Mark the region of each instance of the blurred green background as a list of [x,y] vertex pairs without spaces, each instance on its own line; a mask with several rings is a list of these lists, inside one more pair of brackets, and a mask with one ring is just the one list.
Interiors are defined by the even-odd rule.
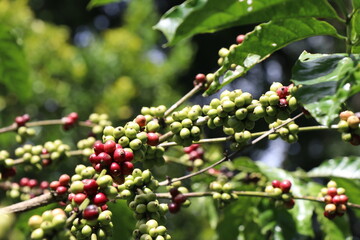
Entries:
[[[226,30],[213,34],[200,35],[187,42],[183,42],[172,48],[162,48],[166,38],[152,28],[166,10],[183,1],[141,0],[124,1],[91,10],[86,10],[87,1],[57,0],[0,0],[0,126],[9,126],[16,116],[28,113],[33,120],[58,119],[73,111],[78,112],[81,120],[86,120],[92,112],[107,113],[115,127],[136,116],[142,106],[154,106],[162,104],[169,106],[191,88],[193,77],[200,72],[207,73],[217,69],[218,49],[228,46],[235,42],[236,35],[253,30],[253,26],[239,27]],[[253,159],[265,162],[273,166],[283,166],[291,171],[300,168],[307,170],[319,165],[324,159],[351,154],[359,155],[359,150],[341,141],[338,132],[325,132],[314,136],[312,133],[301,133],[299,143],[289,144],[279,141],[269,142],[265,141],[244,153]],[[311,52],[334,52],[343,51],[342,46],[331,37],[317,37],[304,40],[286,47],[252,70],[244,77],[226,87],[230,90],[241,88],[259,97],[275,80],[289,84],[292,65],[303,50]],[[168,226],[174,239],[217,239],[213,223],[217,216],[209,199],[197,199],[189,209],[169,218]],[[65,133],[58,126],[39,129],[36,137],[31,141],[37,144],[60,138],[65,142],[73,146],[78,140],[87,136],[89,129],[75,129]],[[112,204],[111,208],[116,212],[114,239],[128,239],[134,222],[130,213],[124,204]],[[18,229],[9,239],[23,239],[28,232],[26,225],[27,217],[35,212],[31,212],[20,216],[17,222]],[[14,140],[15,133],[0,134],[0,149],[14,150],[18,145]],[[59,176],[62,171],[72,169],[76,162],[64,164],[53,172],[41,173],[40,179],[51,179]],[[186,169],[177,165],[172,165],[158,171],[170,170],[177,176],[184,173]],[[360,111],[359,96],[354,96],[348,105],[355,111]],[[213,96],[205,99],[199,95],[190,99],[194,103],[202,105],[208,103]],[[303,118],[298,125],[313,125],[314,121]],[[207,132],[208,137],[216,137],[219,132]],[[243,212],[244,201],[235,205]],[[353,225],[354,231],[360,222],[356,219]],[[259,131],[267,128],[265,124],[258,126]],[[30,173],[28,177],[35,177],[39,173]],[[257,189],[252,184],[249,189]],[[240,212],[238,217],[245,217]]]

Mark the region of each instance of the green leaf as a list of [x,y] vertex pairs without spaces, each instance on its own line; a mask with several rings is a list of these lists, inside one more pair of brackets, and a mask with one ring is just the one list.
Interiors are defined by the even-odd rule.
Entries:
[[[314,204],[309,201],[302,201],[298,200],[293,209],[289,210],[288,213],[291,214],[292,218],[295,223],[296,228],[296,232],[302,235],[308,236],[312,236],[314,235],[312,227],[311,220],[313,214]],[[267,176],[271,180],[277,179],[280,180],[289,179],[292,183],[291,189],[293,194],[299,196],[304,196],[308,195],[306,184],[298,179],[292,176],[292,174],[282,169],[272,168],[266,165],[261,163],[257,163],[263,174]]]
[[312,54],[305,52],[303,52],[294,66],[292,80],[297,85],[302,85],[302,87],[294,94],[300,103],[304,105],[304,106],[318,122],[324,125],[329,125],[335,121],[341,109],[341,104],[345,102],[352,95],[360,91],[360,79],[356,79],[354,76],[355,71],[359,70],[358,62],[360,59],[360,55],[334,54]]
[[352,4],[354,9],[359,9],[360,7],[360,0],[352,0]]
[[274,20],[301,17],[318,17],[333,18],[337,16],[336,13],[326,0],[303,0],[301,1],[287,0],[227,0],[223,1],[215,0],[188,0],[182,4],[171,9],[165,14],[154,28],[163,32],[169,43],[167,44],[172,45],[183,39],[187,38],[199,33],[213,32],[222,29],[234,26],[242,25],[265,22],[270,20]]
[[88,3],[87,8],[88,10],[93,9],[91,8],[102,6],[108,4],[117,2],[121,2],[123,0],[92,0]]
[[28,64],[21,46],[18,44],[17,39],[11,31],[4,26],[0,24],[0,83],[5,85],[9,91],[13,92],[19,99],[23,101],[29,98],[32,93],[31,88],[31,84],[28,77]]
[[324,162],[319,166],[309,171],[307,175],[310,177],[325,177],[329,178],[333,177],[337,177],[349,179],[360,179],[360,157],[351,156],[349,157],[341,157],[333,159],[328,160]]
[[351,19],[350,24],[350,33],[351,51],[353,53],[360,53],[360,9],[357,9],[354,13]]
[[238,65],[235,70],[228,70],[221,82],[219,81],[220,74],[215,74],[215,79],[205,94],[209,95],[214,93],[237,78],[243,75],[256,64],[266,59],[269,55],[291,43],[308,37],[319,35],[328,35],[337,36],[336,30],[328,23],[311,18],[297,19],[293,18],[291,19],[278,20],[258,25],[255,30],[247,34],[244,42],[233,49],[225,60],[226,64],[223,68],[227,68],[232,64]]

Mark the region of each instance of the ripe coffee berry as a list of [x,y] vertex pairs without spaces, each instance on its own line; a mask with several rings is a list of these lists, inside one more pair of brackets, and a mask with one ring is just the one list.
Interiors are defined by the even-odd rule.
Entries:
[[159,136],[155,133],[147,133],[147,144],[151,146],[155,146],[159,144]]
[[59,186],[58,188],[57,186],[56,192],[61,195],[66,193],[67,191],[67,187],[63,186]]
[[290,181],[288,180],[283,180],[280,184],[280,188],[283,192],[284,193],[288,193],[292,185]]
[[180,209],[180,204],[179,204],[172,202],[168,204],[168,208],[170,213],[177,213]]
[[141,127],[145,127],[146,123],[146,119],[145,116],[141,115],[138,115],[135,119],[134,121]]
[[97,193],[98,189],[98,185],[96,181],[97,180],[91,179],[85,179],[82,181],[84,185],[83,188],[84,192],[89,195],[93,195]]
[[195,78],[195,82],[198,84],[206,82],[206,76],[204,74],[200,73],[196,75]]
[[95,205],[88,205],[85,209],[82,214],[83,218],[87,220],[93,220],[98,218],[99,214],[99,210],[97,206]]
[[95,205],[100,206],[105,205],[108,200],[105,194],[101,192],[99,193],[98,193],[94,196],[93,201]]
[[107,142],[103,145],[104,147],[104,151],[109,154],[111,154],[115,151],[116,147],[116,143],[112,140],[108,140],[110,141],[105,141]]
[[239,45],[240,44],[244,41],[245,37],[245,35],[241,34],[236,37],[236,41]]
[[83,193],[78,193],[74,195],[73,198],[74,202],[78,204],[79,206],[87,197],[87,195]]
[[282,183],[278,180],[273,180],[272,182],[272,186],[275,188],[280,188],[280,183]]

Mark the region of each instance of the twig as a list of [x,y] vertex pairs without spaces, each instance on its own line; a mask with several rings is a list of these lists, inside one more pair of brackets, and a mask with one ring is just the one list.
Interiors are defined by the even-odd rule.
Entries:
[[[252,197],[256,197],[271,198],[278,199],[279,196],[276,194],[272,194],[264,192],[254,191],[232,191],[231,194],[236,194],[237,196]],[[319,197],[307,196],[293,196],[292,198],[296,200],[304,200],[317,202],[321,203],[325,203],[325,202],[324,198]],[[183,193],[184,196],[188,198],[195,197],[213,196],[213,194],[218,192],[192,192],[188,193]],[[168,193],[156,193],[157,198],[171,199],[173,197]],[[346,205],[353,208],[357,208],[360,209],[360,204],[357,204],[348,202]]]
[[[63,125],[64,123],[62,119],[54,119],[52,120],[47,120],[37,121],[25,123],[25,126],[28,127],[46,126],[49,125]],[[0,129],[0,134],[3,133],[8,132],[15,131],[18,127],[16,123],[14,123],[9,126],[1,128]],[[77,123],[80,126],[87,127],[91,127],[95,126],[95,124],[85,121],[81,121]]]
[[[214,167],[228,160],[239,152],[239,150],[238,150],[223,158],[209,166],[198,171],[181,177],[163,181],[159,183],[160,186],[169,185],[173,182],[180,181],[187,179],[205,172]],[[265,132],[260,136],[252,141],[247,145],[244,148],[255,144],[263,139],[269,135],[275,132],[282,127],[300,117],[304,114],[302,112],[294,117],[286,121],[277,127]]]
[[20,202],[3,208],[0,208],[0,213],[18,213],[30,210],[38,207],[47,205],[51,203],[63,200],[63,196],[54,195],[54,194],[49,192],[25,201]]
[[199,84],[193,87],[195,88],[192,89],[185,95],[175,103],[164,113],[164,117],[166,117],[170,114],[178,107],[186,101],[200,90],[203,86],[203,84]]

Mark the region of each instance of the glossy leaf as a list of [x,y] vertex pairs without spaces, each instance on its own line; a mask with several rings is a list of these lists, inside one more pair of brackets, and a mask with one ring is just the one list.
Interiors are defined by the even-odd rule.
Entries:
[[360,8],[356,10],[353,15],[350,22],[350,28],[351,34],[350,32],[351,51],[353,53],[360,53]]
[[235,70],[228,70],[220,83],[219,79],[220,75],[215,75],[217,77],[206,92],[205,94],[209,95],[214,93],[237,78],[243,75],[256,64],[266,59],[269,55],[293,42],[309,37],[319,35],[328,35],[337,36],[336,30],[328,23],[311,18],[305,18],[303,19],[290,19],[271,21],[268,23],[261,24],[254,28],[255,30],[247,34],[244,42],[233,49],[225,60],[226,64],[223,68],[228,68],[229,65],[234,64],[238,65]]
[[[296,227],[296,232],[301,235],[310,236],[314,235],[311,223],[311,219],[313,214],[314,204],[308,201],[296,201],[295,207],[287,212],[291,215],[293,220]],[[305,183],[294,177],[288,172],[282,169],[272,168],[262,163],[258,163],[258,165],[264,175],[266,175],[269,179],[271,181],[275,179],[282,180],[286,179],[291,181],[292,185],[291,189],[293,194],[299,196],[304,196],[308,195],[307,189]]]
[[358,62],[360,59],[360,55],[353,55],[349,56],[345,54],[311,54],[304,51],[299,58],[293,69],[292,81],[297,85],[302,85],[295,95],[300,103],[304,105],[304,106],[318,122],[324,125],[330,125],[337,118],[340,111],[341,104],[354,94],[360,91],[360,79],[354,78],[354,72],[359,70]]
[[310,177],[327,177],[325,178],[337,177],[349,179],[360,179],[360,157],[357,157],[354,156],[350,157],[343,157],[332,159],[329,160],[324,162],[319,166],[309,171],[307,175]]
[[354,9],[359,9],[360,7],[360,0],[352,0],[352,4]]
[[88,3],[87,8],[89,9],[93,9],[91,8],[102,6],[108,4],[117,2],[121,2],[123,0],[92,0]]
[[213,0],[188,0],[182,4],[171,9],[163,16],[155,28],[163,32],[167,39],[170,46],[181,40],[192,36],[199,33],[213,32],[222,29],[234,26],[242,25],[265,22],[270,20],[274,20],[301,17],[318,17],[333,18],[337,15],[327,1],[323,0],[319,0],[315,1],[311,0],[296,1],[292,0],[240,0],[227,0],[223,1]]
[[0,82],[6,86],[8,90],[14,93],[20,100],[24,100],[31,96],[31,84],[28,77],[28,64],[27,62],[21,46],[18,44],[17,39],[6,27],[0,25]]

